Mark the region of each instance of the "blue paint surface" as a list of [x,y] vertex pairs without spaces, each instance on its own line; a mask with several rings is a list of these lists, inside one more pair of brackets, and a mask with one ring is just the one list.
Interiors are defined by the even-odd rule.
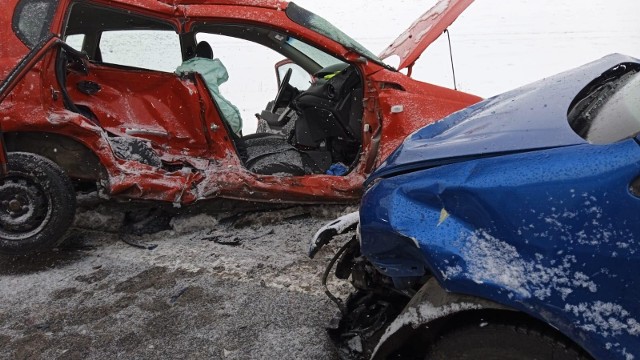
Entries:
[[484,155],[582,144],[586,142],[572,130],[567,121],[567,111],[576,94],[595,78],[616,65],[622,63],[639,61],[626,56],[614,54],[578,68],[535,82],[531,84],[491,98],[455,113],[434,124],[425,127],[408,136],[401,146],[389,156],[367,181],[397,173],[459,160]]
[[[637,137],[606,145],[592,145],[579,138],[567,124],[567,109],[573,98],[587,83],[617,63],[632,60],[621,56],[611,56],[587,66],[489,100],[452,116],[433,127],[427,127],[413,134],[368,181],[369,188],[363,198],[360,212],[361,251],[381,272],[395,279],[420,276],[429,271],[449,291],[485,298],[529,314],[551,324],[599,359],[627,359],[630,354],[640,359],[640,243],[640,199],[631,193],[630,184],[640,176],[640,147]],[[559,91],[557,97],[542,90],[548,86]],[[546,96],[546,101],[533,101]]]

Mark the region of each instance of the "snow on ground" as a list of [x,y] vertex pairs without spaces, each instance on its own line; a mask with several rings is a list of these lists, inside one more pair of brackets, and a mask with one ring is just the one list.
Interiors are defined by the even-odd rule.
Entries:
[[[1,259],[0,272],[0,358],[30,358],[101,359],[117,357],[167,359],[171,358],[258,359],[334,359],[334,353],[323,328],[338,310],[321,291],[320,276],[336,247],[324,248],[313,261],[307,258],[308,241],[318,227],[338,216],[355,210],[346,206],[301,207],[236,215],[199,213],[179,214],[171,220],[170,229],[148,235],[136,236],[120,232],[126,205],[108,204],[94,209],[81,211],[64,246],[45,256],[28,259]],[[120,240],[158,246],[150,250],[135,248]]]

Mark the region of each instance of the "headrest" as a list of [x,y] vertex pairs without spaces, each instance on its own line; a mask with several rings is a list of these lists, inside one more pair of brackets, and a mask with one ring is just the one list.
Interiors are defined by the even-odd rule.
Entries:
[[204,58],[213,59],[213,52],[211,47],[206,41],[202,41],[197,44],[195,52],[195,56],[197,57]]

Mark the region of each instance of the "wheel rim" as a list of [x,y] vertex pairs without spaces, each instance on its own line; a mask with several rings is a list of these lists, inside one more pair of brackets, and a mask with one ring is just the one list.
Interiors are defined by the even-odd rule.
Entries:
[[7,240],[19,241],[30,237],[41,231],[50,219],[52,209],[51,198],[33,178],[23,174],[10,174],[0,181],[0,236]]

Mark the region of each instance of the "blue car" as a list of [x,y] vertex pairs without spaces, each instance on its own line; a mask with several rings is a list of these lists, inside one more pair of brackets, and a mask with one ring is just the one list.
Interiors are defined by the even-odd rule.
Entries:
[[341,317],[330,333],[345,359],[373,358],[378,359],[640,359],[640,111],[640,60],[616,54],[564,73],[553,76],[484,101],[413,133],[367,181],[359,213],[348,215],[319,230],[311,243],[312,256],[335,235],[356,229],[356,236],[342,247],[330,264],[338,278],[349,279],[356,289],[345,304],[331,295],[341,308]]

